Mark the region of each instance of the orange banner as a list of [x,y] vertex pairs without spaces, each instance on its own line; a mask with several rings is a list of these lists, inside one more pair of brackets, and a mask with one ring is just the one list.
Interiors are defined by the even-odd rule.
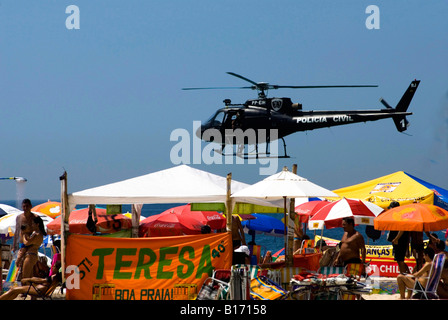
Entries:
[[231,269],[232,251],[231,233],[218,233],[214,234],[171,237],[143,238],[111,238],[77,235],[69,235],[66,250],[66,266],[78,266],[79,272],[79,285],[70,285],[70,279],[74,274],[66,274],[67,280],[67,300],[175,300],[192,298],[200,289],[203,283],[212,273],[216,269]]

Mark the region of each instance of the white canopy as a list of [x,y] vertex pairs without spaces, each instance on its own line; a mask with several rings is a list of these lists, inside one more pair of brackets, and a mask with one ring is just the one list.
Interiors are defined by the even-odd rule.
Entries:
[[[68,195],[69,206],[73,207],[78,204],[134,204],[157,203],[179,203],[202,202],[225,202],[227,193],[226,178],[184,165],[180,165],[172,168],[125,180],[73,193]],[[231,182],[231,189],[232,193],[244,189],[250,185],[233,180]],[[240,198],[234,200],[263,205],[274,206],[266,202],[255,199]]]
[[338,195],[330,191],[311,182],[306,179],[284,169],[283,171],[268,177],[263,180],[240,191],[237,191],[231,195],[234,198],[245,198],[254,197],[264,199],[268,201],[281,199],[285,197],[289,198],[308,197],[338,197]]

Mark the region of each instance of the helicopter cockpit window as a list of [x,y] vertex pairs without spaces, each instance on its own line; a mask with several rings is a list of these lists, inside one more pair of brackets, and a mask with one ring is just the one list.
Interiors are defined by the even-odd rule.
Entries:
[[221,126],[224,120],[225,114],[225,113],[221,111],[217,113],[213,120],[213,126]]

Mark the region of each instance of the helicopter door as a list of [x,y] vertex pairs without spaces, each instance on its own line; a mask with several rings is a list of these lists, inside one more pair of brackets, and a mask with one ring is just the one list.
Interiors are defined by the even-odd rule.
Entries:
[[222,129],[234,129],[241,128],[241,115],[239,111],[235,110],[228,110],[226,113],[222,127]]

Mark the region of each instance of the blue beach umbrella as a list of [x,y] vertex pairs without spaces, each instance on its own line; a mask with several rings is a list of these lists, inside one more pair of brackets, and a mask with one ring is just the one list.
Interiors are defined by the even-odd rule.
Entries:
[[283,222],[273,217],[267,215],[254,213],[256,214],[251,214],[256,218],[254,219],[242,221],[243,231],[248,234],[250,230],[255,231],[256,234],[264,234],[281,237],[285,235],[284,234],[285,227]]

